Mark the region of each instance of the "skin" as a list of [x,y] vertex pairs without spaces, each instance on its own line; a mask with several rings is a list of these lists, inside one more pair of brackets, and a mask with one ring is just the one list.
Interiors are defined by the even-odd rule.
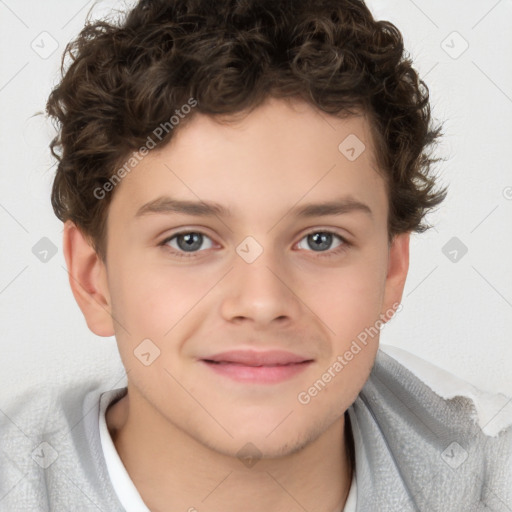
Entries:
[[[90,329],[99,336],[115,336],[128,377],[128,395],[107,409],[107,423],[117,450],[143,500],[152,511],[299,511],[338,512],[345,503],[351,480],[344,430],[344,412],[352,404],[369,376],[378,347],[378,334],[305,406],[296,397],[313,385],[364,329],[371,326],[401,300],[409,263],[409,233],[400,234],[388,245],[387,223],[388,203],[384,181],[376,171],[368,121],[364,116],[341,119],[324,113],[303,102],[270,99],[246,116],[226,125],[200,113],[174,135],[169,145],[151,151],[115,189],[108,215],[107,260],[103,264],[81,232],[69,220],[64,227],[64,248],[72,290]],[[258,350],[283,349],[315,359],[302,373],[274,385],[235,382],[206,367],[199,359],[222,351],[241,348]],[[172,213],[158,213],[135,217],[140,206],[165,194],[184,200],[214,201],[231,209],[233,217],[203,217]],[[369,205],[372,215],[359,210],[323,217],[300,218],[290,212],[295,207],[348,196]],[[185,251],[176,238],[159,247],[164,239],[182,231],[206,234],[195,253]],[[353,163],[338,150],[338,145],[350,134],[355,134],[367,147]],[[160,355],[147,367],[134,355],[135,348],[147,337],[160,349]],[[250,264],[235,251],[248,235],[254,238],[264,251]],[[236,453],[249,442],[258,448],[261,458],[251,467],[242,464]],[[334,235],[326,249],[318,250],[307,234],[328,231],[347,239],[348,246]]]

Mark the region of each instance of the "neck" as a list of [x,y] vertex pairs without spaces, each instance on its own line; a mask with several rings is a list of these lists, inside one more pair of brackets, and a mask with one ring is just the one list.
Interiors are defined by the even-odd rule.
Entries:
[[177,510],[193,512],[211,511],[234,512],[282,511],[297,512],[307,510],[322,512],[341,512],[346,501],[352,478],[353,459],[352,436],[349,422],[342,416],[317,438],[295,453],[278,458],[262,459],[245,464],[238,458],[220,453],[194,439],[161,416],[140,395],[130,392],[107,409],[106,422],[117,451],[129,475],[147,506],[154,512]]

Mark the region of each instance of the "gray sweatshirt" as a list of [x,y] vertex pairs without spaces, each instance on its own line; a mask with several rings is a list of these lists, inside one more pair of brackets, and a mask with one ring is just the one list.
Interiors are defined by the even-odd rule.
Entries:
[[[473,401],[469,397],[442,398],[400,363],[379,349],[371,374],[363,389],[348,410],[354,438],[358,512],[478,512],[483,511],[512,512],[512,426],[506,427],[495,436],[486,435],[475,421],[476,413]],[[0,404],[0,512],[53,511],[57,512],[88,511],[120,512],[124,510],[112,486],[101,447],[99,432],[99,397],[108,387],[103,380],[90,380],[56,390],[34,389],[28,390],[7,404]]]

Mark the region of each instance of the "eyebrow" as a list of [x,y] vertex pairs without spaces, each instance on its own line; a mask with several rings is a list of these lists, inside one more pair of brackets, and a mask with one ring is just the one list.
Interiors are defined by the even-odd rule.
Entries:
[[[162,196],[143,205],[136,212],[135,217],[142,217],[151,214],[171,214],[175,213],[196,216],[215,216],[231,218],[233,215],[227,207],[215,202],[181,200],[167,196]],[[357,200],[351,197],[346,197],[322,203],[311,203],[291,209],[288,214],[303,218],[336,215],[340,215],[358,211],[373,216],[372,211],[368,205]]]

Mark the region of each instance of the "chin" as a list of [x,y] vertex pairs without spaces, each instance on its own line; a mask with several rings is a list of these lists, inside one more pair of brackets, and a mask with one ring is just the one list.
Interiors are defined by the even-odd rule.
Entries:
[[241,460],[246,456],[261,459],[275,459],[289,456],[299,453],[323,434],[326,430],[318,424],[299,426],[296,421],[292,420],[293,414],[288,417],[284,422],[281,416],[278,421],[274,421],[271,426],[262,426],[260,421],[256,429],[252,423],[252,428],[247,428],[247,425],[236,430],[230,430],[232,437],[224,436],[214,439],[202,440],[203,444],[215,451],[224,455],[237,458]]
[[243,463],[250,467],[259,461],[277,459],[293,455],[302,451],[311,441],[307,438],[299,439],[293,441],[281,439],[272,441],[268,439],[259,439],[247,437],[240,441],[232,440],[228,443],[214,443],[210,440],[205,443],[210,449],[220,454],[230,457],[239,459]]

